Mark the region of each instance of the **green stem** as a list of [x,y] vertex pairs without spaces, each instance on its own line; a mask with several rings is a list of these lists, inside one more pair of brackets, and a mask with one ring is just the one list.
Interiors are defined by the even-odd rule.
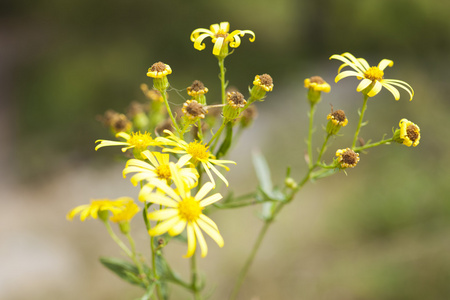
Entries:
[[316,162],[313,167],[317,166],[319,164],[323,154],[325,152],[326,146],[331,135],[332,134],[327,134],[327,136],[325,138],[324,142],[320,151]]
[[364,98],[359,120],[356,131],[354,137],[352,145],[352,149],[354,149],[358,138],[359,133],[361,128],[362,122],[367,105],[368,98],[369,98],[367,94],[363,94]]
[[120,239],[114,232],[112,229],[108,220],[103,221],[103,222],[108,232],[111,237],[126,254],[127,256],[132,257],[133,255],[131,251],[129,249]]
[[196,253],[195,252],[191,258],[191,277],[192,283],[191,281],[192,288],[194,295],[194,299],[197,300],[201,300],[201,297],[200,292],[198,288],[198,273],[196,257]]
[[380,142],[373,143],[369,143],[363,146],[359,147],[355,147],[353,150],[356,152],[357,152],[370,148],[378,146],[384,144],[389,143],[394,141],[394,139],[392,138],[385,140],[378,141]]
[[201,121],[199,118],[198,122],[197,127],[198,125],[198,131],[197,129],[198,134],[197,134],[199,139],[201,140],[199,141],[203,141],[203,134]]
[[226,98],[225,91],[226,87],[225,80],[225,70],[224,63],[225,57],[219,57],[218,60],[218,62],[220,70],[221,89],[222,103],[223,104],[225,104]]
[[313,120],[316,107],[314,102],[312,105],[311,103],[311,107],[309,115],[310,122],[309,123],[309,128],[307,145],[308,151],[308,162],[309,168],[312,168],[313,166],[313,161],[312,146],[312,142],[313,124]]
[[127,233],[126,236],[129,242],[131,248],[132,254],[131,258],[135,264],[138,269],[140,278],[142,279],[146,287],[148,287],[149,283],[147,279],[147,277],[140,262],[139,261],[138,257],[137,259],[135,243],[133,239],[129,233]]
[[225,118],[221,126],[216,133],[215,133],[207,144],[206,146],[210,146],[213,141],[216,140],[216,141],[212,147],[211,146],[211,151],[213,151],[216,145],[218,140],[219,140],[220,135],[225,127],[226,123]]
[[170,108],[170,106],[167,99],[166,90],[160,90],[160,92],[163,98],[166,108],[167,111],[176,130],[179,135],[181,134],[180,128],[179,127],[174,117]]

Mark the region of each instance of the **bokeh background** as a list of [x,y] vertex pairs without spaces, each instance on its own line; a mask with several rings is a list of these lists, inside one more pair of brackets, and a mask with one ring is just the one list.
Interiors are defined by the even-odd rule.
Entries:
[[[217,65],[209,40],[205,51],[196,51],[188,38],[192,30],[222,21],[230,21],[232,29],[251,29],[257,34],[253,44],[245,38],[235,53],[226,60],[227,78],[233,86],[245,92],[255,74],[270,73],[274,79],[275,88],[266,101],[258,104],[259,116],[252,128],[245,133],[230,157],[238,163],[227,175],[235,195],[252,191],[257,184],[251,163],[251,152],[258,149],[267,157],[275,183],[281,184],[287,165],[292,168],[294,177],[299,178],[305,173],[304,157],[308,107],[303,79],[318,74],[331,84],[332,92],[324,96],[317,113],[315,143],[321,143],[321,130],[331,105],[346,111],[350,124],[340,132],[345,136],[335,140],[325,158],[331,159],[334,149],[348,146],[354,131],[362,96],[355,91],[357,81],[353,78],[334,84],[338,61],[328,61],[330,55],[348,51],[376,65],[382,58],[392,59],[396,64],[385,72],[387,78],[403,79],[414,87],[416,94],[412,103],[405,92],[397,103],[386,89],[370,101],[366,116],[369,122],[362,132],[363,139],[377,140],[397,126],[400,118],[408,118],[420,126],[422,135],[420,145],[412,149],[397,144],[369,150],[356,169],[308,185],[279,217],[264,242],[241,292],[240,299],[450,299],[450,160],[447,124],[449,110],[450,2],[438,0],[369,0],[313,1],[281,0],[264,3],[260,1],[152,0],[38,0],[34,1],[14,0],[0,3],[0,299],[133,299],[141,295],[140,290],[125,283],[99,264],[98,256],[119,256],[120,252],[99,222],[65,221],[65,214],[73,207],[86,203],[92,198],[137,196],[138,190],[120,175],[124,163],[115,159],[118,148],[94,152],[94,140],[109,137],[109,132],[95,119],[109,108],[123,112],[132,100],[145,101],[138,85],[151,82],[144,74],[155,61],[164,61],[172,66],[171,84],[181,90],[200,78],[210,90],[210,100],[218,97]],[[205,293],[212,293],[211,299],[226,299],[261,224],[257,217],[259,206],[241,210],[221,211],[213,215],[226,241],[226,247],[219,249],[211,243],[210,255],[199,263],[208,281]],[[169,259],[180,273],[187,275],[189,265],[181,257],[185,250],[184,246],[175,244],[167,248]],[[135,237],[145,254],[146,234],[137,220]],[[180,106],[184,99],[174,94],[170,96],[173,105]],[[188,299],[179,289],[174,288],[173,299]]]

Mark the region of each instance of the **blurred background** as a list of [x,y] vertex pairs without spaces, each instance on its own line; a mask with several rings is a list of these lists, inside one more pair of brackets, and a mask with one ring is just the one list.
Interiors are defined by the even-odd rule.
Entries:
[[[366,118],[369,122],[360,135],[365,139],[376,141],[397,126],[400,119],[407,118],[421,127],[422,140],[416,149],[394,144],[369,150],[356,168],[306,186],[270,229],[241,292],[240,299],[450,299],[450,172],[449,135],[445,127],[449,112],[450,2],[437,0],[317,1],[277,0],[263,5],[261,1],[151,0],[37,0],[33,1],[15,0],[0,3],[0,241],[0,299],[135,299],[142,291],[122,281],[98,262],[99,256],[119,256],[120,252],[98,221],[66,222],[65,215],[69,210],[94,198],[137,196],[138,190],[122,177],[123,162],[115,160],[118,148],[94,152],[94,141],[99,138],[110,139],[109,131],[96,119],[108,109],[124,112],[132,100],[146,101],[139,87],[141,83],[152,84],[145,72],[154,62],[162,61],[172,66],[171,85],[182,90],[196,79],[202,80],[210,90],[208,99],[219,98],[218,62],[212,54],[212,44],[206,39],[207,48],[199,53],[188,38],[192,30],[228,20],[232,29],[248,29],[256,32],[256,41],[251,44],[245,36],[241,45],[226,61],[229,82],[244,93],[256,74],[269,73],[274,79],[275,88],[266,101],[258,104],[259,115],[252,128],[245,132],[229,158],[239,163],[227,174],[231,190],[237,195],[252,191],[257,184],[251,163],[251,151],[258,149],[266,156],[275,182],[282,184],[286,167],[291,166],[295,178],[300,179],[305,171],[304,157],[308,106],[302,80],[318,74],[331,84],[331,93],[324,95],[316,116],[315,147],[322,143],[322,128],[331,105],[348,113],[349,125],[340,131],[344,136],[334,141],[324,158],[330,160],[335,149],[349,146],[357,121],[362,96],[355,91],[358,80],[351,78],[333,83],[340,62],[327,60],[332,55],[348,51],[374,65],[384,58],[394,60],[395,66],[385,71],[386,78],[402,79],[412,85],[417,93],[412,103],[405,92],[397,103],[386,89],[370,100]],[[257,217],[258,206],[239,210],[218,211],[213,216],[227,242],[222,250],[211,243],[210,254],[199,263],[208,281],[205,292],[212,293],[211,299],[226,299],[262,223]],[[170,261],[184,275],[188,275],[188,264],[181,257],[186,247],[173,243],[167,250]],[[140,221],[134,221],[135,237],[146,254],[146,234]],[[183,99],[174,92],[169,101],[180,108]],[[173,299],[187,299],[183,291],[173,288]]]

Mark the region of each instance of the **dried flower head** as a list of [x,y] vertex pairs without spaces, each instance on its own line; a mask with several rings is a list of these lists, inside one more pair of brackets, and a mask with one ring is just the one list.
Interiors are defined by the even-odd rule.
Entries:
[[332,111],[329,115],[328,113],[327,119],[331,121],[334,125],[343,127],[347,125],[348,123],[348,119],[347,119],[344,111],[339,109],[340,110]]
[[110,127],[110,128],[114,133],[125,132],[131,130],[132,126],[132,124],[130,120],[123,114],[118,113],[112,110],[107,110],[104,115],[105,116],[101,116],[98,118],[105,126]]
[[157,78],[162,78],[172,73],[172,71],[169,65],[165,64],[162,62],[156,62],[158,63],[154,63],[148,70],[147,75],[148,77]]
[[227,95],[227,101],[229,105],[235,109],[242,108],[244,108],[247,103],[247,102],[242,94],[238,92],[228,92]]
[[272,77],[268,74],[265,74],[261,75],[256,75],[254,80],[253,83],[256,86],[258,86],[262,88],[267,92],[272,91],[274,86]]
[[337,160],[340,166],[340,168],[344,169],[348,168],[352,168],[356,166],[360,159],[359,154],[348,148],[344,149],[340,149],[336,151]]
[[198,118],[204,119],[206,114],[208,113],[208,112],[204,106],[196,101],[197,100],[187,100],[183,105],[182,111],[185,116],[192,120],[196,120]]
[[197,80],[195,80],[190,87],[187,88],[187,91],[188,95],[193,96],[202,95],[207,93],[208,92],[208,88],[204,86],[204,85],[201,81]]
[[[140,87],[145,96],[149,99],[153,101],[160,102],[164,102],[164,98],[162,96],[161,92],[155,89],[149,89],[148,85],[143,83]],[[169,94],[166,94],[166,98],[168,99]]]
[[410,121],[404,118],[404,119],[400,120],[399,124],[400,128],[394,134],[394,140],[405,145],[409,147],[411,146],[415,147],[419,144],[420,138],[420,129],[417,125]]

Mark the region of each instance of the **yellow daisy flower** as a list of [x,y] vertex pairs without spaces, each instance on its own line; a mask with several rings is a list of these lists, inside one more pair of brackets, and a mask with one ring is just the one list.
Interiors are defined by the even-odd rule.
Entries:
[[174,163],[170,163],[169,166],[177,190],[175,190],[162,183],[157,184],[158,189],[164,191],[166,195],[155,193],[148,194],[146,198],[148,202],[165,206],[166,208],[149,213],[148,218],[155,221],[162,221],[149,230],[149,235],[154,236],[162,235],[167,232],[172,236],[180,235],[186,227],[187,233],[188,248],[185,257],[190,257],[195,253],[197,240],[200,246],[202,258],[207,255],[208,248],[202,230],[208,235],[222,248],[225,243],[214,221],[201,212],[207,206],[220,200],[223,197],[218,193],[205,198],[205,197],[214,187],[211,182],[205,183],[195,196],[191,196],[190,189],[186,189],[179,172]]
[[329,93],[331,88],[330,89],[330,85],[325,81],[324,81],[322,77],[318,76],[312,76],[314,77],[306,78],[304,81],[304,87],[307,88],[311,89],[317,92],[324,92]]
[[66,216],[67,220],[72,220],[76,214],[80,214],[80,220],[83,221],[87,218],[92,217],[93,219],[97,219],[99,213],[110,211],[114,214],[120,213],[124,209],[126,205],[129,201],[133,201],[133,199],[128,197],[122,197],[115,200],[103,199],[99,199],[91,200],[91,203],[89,204],[78,206],[69,212]]
[[401,120],[399,124],[400,128],[400,139],[402,139],[404,145],[408,146],[408,147],[412,146],[415,147],[419,144],[420,138],[420,129],[417,125],[410,121],[405,118]]
[[[135,186],[144,179],[152,186],[154,182],[162,182],[169,185],[172,179],[172,175],[169,168],[169,154],[163,154],[159,152],[151,152],[147,150],[140,154],[147,159],[151,163],[136,159],[129,159],[123,172],[124,179],[127,174],[136,172],[136,174],[131,177],[131,181]],[[184,158],[178,160],[175,166],[178,170],[181,178],[185,185],[190,188],[195,187],[197,183],[198,173],[195,168],[182,168],[189,162],[190,158],[185,156]]]
[[[404,81],[393,79],[384,79],[384,70],[387,66],[392,67],[394,61],[386,59],[381,60],[378,66],[370,66],[364,58],[356,58],[350,53],[346,52],[341,55],[332,55],[329,59],[336,59],[342,61],[343,63],[338,70],[338,74],[335,79],[335,83],[342,79],[350,76],[354,76],[361,80],[357,88],[358,92],[368,89],[367,96],[372,97],[379,93],[383,87],[393,94],[395,100],[400,100],[400,93],[396,87],[404,89],[410,96],[411,101],[414,95],[414,91],[410,85]],[[341,72],[342,68],[347,67],[347,66],[351,67],[354,71],[348,70]]]
[[193,43],[194,41],[194,48],[200,51],[206,48],[205,44],[201,42],[207,37],[211,37],[213,44],[214,42],[213,54],[217,56],[221,54],[222,50],[228,46],[235,48],[239,47],[241,40],[239,36],[243,37],[246,33],[252,35],[249,42],[254,42],[255,38],[254,32],[249,30],[235,30],[229,33],[230,25],[228,22],[222,22],[219,24],[213,24],[210,26],[210,30],[203,28],[199,28],[194,30],[191,34],[190,38]]
[[119,132],[121,133],[116,134],[116,137],[120,137],[126,140],[124,142],[104,140],[97,140],[95,143],[100,142],[95,148],[96,152],[100,148],[107,146],[127,146],[122,148],[122,152],[126,152],[129,149],[133,148],[138,151],[142,151],[146,150],[150,146],[155,146],[160,145],[151,137],[150,133],[144,132],[143,134],[140,132],[135,132],[131,133],[131,135],[124,132]]
[[233,161],[227,160],[217,160],[213,154],[209,152],[208,147],[204,144],[202,142],[196,141],[188,143],[176,136],[169,130],[163,130],[169,136],[165,137],[160,137],[156,138],[156,141],[162,144],[169,146],[174,146],[174,149],[164,148],[162,152],[168,152],[180,154],[185,154],[179,159],[183,161],[187,159],[191,161],[195,166],[200,162],[204,169],[214,186],[215,186],[215,182],[213,177],[209,169],[211,169],[228,187],[228,182],[222,174],[216,169],[214,165],[220,166],[225,168],[228,172],[229,168],[223,164],[237,164]]
[[135,204],[131,198],[130,197],[130,201],[126,202],[125,205],[121,211],[114,213],[113,214],[110,218],[111,221],[117,223],[125,223],[130,221],[140,210],[139,206]]

